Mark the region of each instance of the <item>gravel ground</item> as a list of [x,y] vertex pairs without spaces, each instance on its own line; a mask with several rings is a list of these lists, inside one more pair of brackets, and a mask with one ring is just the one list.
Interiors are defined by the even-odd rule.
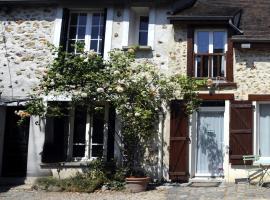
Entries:
[[12,188],[0,188],[0,200],[67,200],[133,200],[167,200],[190,199],[196,199],[200,200],[211,199],[215,200],[222,199],[232,200],[236,199],[245,200],[270,199],[270,189],[254,186],[250,186],[246,184],[237,185],[233,184],[224,184],[218,187],[182,187],[162,186],[155,190],[139,193],[133,194],[126,192],[117,192],[113,191],[97,192],[91,194],[81,193],[53,192],[49,192],[32,190],[28,187],[23,186]]

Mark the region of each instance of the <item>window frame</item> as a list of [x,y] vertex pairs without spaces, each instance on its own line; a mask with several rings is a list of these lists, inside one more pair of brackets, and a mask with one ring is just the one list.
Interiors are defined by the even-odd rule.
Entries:
[[[225,36],[224,53],[224,64],[223,62],[224,68],[224,77],[219,77],[222,79],[226,79],[227,71],[227,63],[226,59],[228,50],[228,33],[227,29],[211,28],[206,28],[208,29],[203,28],[199,28],[194,30],[194,47],[193,51],[194,55],[194,72],[193,76],[196,78],[218,78],[213,76],[213,60],[212,58],[211,74],[209,74],[210,72],[208,71],[208,77],[198,77],[197,72],[198,72],[197,61],[195,55],[198,54],[198,32],[208,32],[209,34],[208,56],[209,55],[214,54],[214,32],[225,32]],[[209,65],[208,68],[209,70]]]
[[[255,131],[254,138],[254,146],[255,146],[254,150],[254,154],[259,155],[260,155],[260,113],[261,115],[260,110],[260,106],[263,105],[270,105],[270,101],[257,101],[259,102],[255,102],[256,109],[255,118],[257,120],[254,120],[254,127]],[[270,157],[270,156],[263,156],[261,157],[268,158]]]
[[[138,18],[138,25],[139,23],[138,32],[138,45],[141,46],[146,46],[148,45],[149,35],[149,14],[148,16],[144,15],[139,15]],[[142,30],[141,27],[141,22],[142,18],[147,18],[148,20],[147,26],[147,30]],[[140,44],[140,33],[147,33],[146,36],[146,44]]]
[[[105,25],[106,19],[104,10],[100,9],[93,10],[75,9],[74,10],[70,10],[68,16],[69,14],[68,21],[67,32],[63,34],[65,34],[67,35],[65,43],[66,48],[65,49],[68,53],[68,49],[70,38],[69,39],[71,24],[71,15],[74,14],[86,14],[86,23],[85,27],[86,27],[84,40],[85,42],[84,51],[90,51],[91,43],[92,40],[91,33],[93,27],[92,22],[93,14],[100,13],[98,14],[103,14],[104,19],[103,24],[104,25],[99,24],[99,28],[101,26],[103,26],[103,38],[100,38],[100,35],[98,35],[98,39],[94,39],[98,41],[97,48],[100,52],[97,51],[98,54],[101,55],[103,54],[104,45],[105,37],[104,31],[105,29]],[[76,38],[75,43],[77,40],[78,34],[78,30],[76,30]],[[78,29],[78,22],[77,20],[76,28]],[[100,46],[100,41],[102,41],[102,46]],[[77,54],[76,49],[74,49],[75,54]]]
[[[75,162],[82,161],[91,161],[100,157],[93,157],[92,154],[92,145],[98,145],[93,143],[92,144],[93,128],[93,113],[90,113],[88,109],[87,111],[86,122],[85,127],[86,125],[85,134],[85,150],[84,157],[73,157],[73,148],[74,144],[73,140],[74,136],[74,132],[75,112],[75,108],[73,108],[70,112],[70,121],[69,119],[70,127],[68,137],[69,141],[68,142],[68,150],[67,154],[68,160],[75,161]],[[103,140],[103,153],[102,157],[107,158],[107,146],[108,132],[109,112],[109,106],[107,103],[103,105],[99,105],[104,107],[104,119]]]
[[212,25],[206,24],[200,24],[194,23],[196,24],[188,24],[187,27],[187,76],[196,78],[194,77],[195,73],[194,51],[195,29],[216,29],[214,30],[221,29],[225,29],[227,32],[227,45],[226,66],[226,79],[219,84],[220,87],[232,87],[236,88],[237,86],[235,82],[234,84],[233,66],[234,62],[233,53],[234,49],[233,48],[233,44],[232,37],[234,34],[233,30],[232,30],[226,27],[228,26],[217,24],[210,24]]

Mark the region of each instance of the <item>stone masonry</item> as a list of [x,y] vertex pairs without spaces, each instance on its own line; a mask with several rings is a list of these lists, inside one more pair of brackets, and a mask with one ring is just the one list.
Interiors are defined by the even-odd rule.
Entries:
[[56,13],[54,8],[46,7],[20,7],[8,8],[2,7],[0,10],[0,89],[2,93],[2,96],[13,97],[18,98],[18,97],[22,98],[29,94],[31,88],[37,84],[39,79],[42,78],[43,72],[46,67],[50,62],[52,58],[48,44],[51,43],[53,34],[55,17]]

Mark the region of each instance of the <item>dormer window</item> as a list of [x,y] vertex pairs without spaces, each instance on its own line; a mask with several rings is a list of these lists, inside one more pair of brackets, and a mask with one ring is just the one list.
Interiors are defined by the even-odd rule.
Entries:
[[194,72],[195,77],[202,78],[200,77],[206,78],[204,77],[211,78],[215,78],[219,77],[224,79],[226,76],[226,64],[227,42],[227,32],[224,30],[195,30],[194,56],[194,60],[195,68]]

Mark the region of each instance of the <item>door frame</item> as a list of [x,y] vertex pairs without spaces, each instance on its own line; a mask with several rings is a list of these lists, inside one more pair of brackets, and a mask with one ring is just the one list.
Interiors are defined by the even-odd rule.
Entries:
[[[197,140],[198,132],[198,112],[202,111],[203,112],[223,112],[223,121],[224,125],[223,138],[223,175],[225,175],[226,156],[224,155],[228,152],[226,152],[227,142],[227,136],[226,138],[227,130],[228,123],[227,116],[227,111],[226,107],[228,107],[228,106],[225,100],[225,106],[223,107],[201,107],[195,112],[191,115],[190,120],[190,130],[189,128],[190,134],[191,142],[189,150],[189,154],[190,170],[189,168],[190,174],[190,178],[198,178],[196,177],[203,178],[213,178],[213,176],[209,176],[209,174],[196,174],[197,160],[197,144],[198,138]],[[220,178],[219,176],[215,176],[215,178]]]

